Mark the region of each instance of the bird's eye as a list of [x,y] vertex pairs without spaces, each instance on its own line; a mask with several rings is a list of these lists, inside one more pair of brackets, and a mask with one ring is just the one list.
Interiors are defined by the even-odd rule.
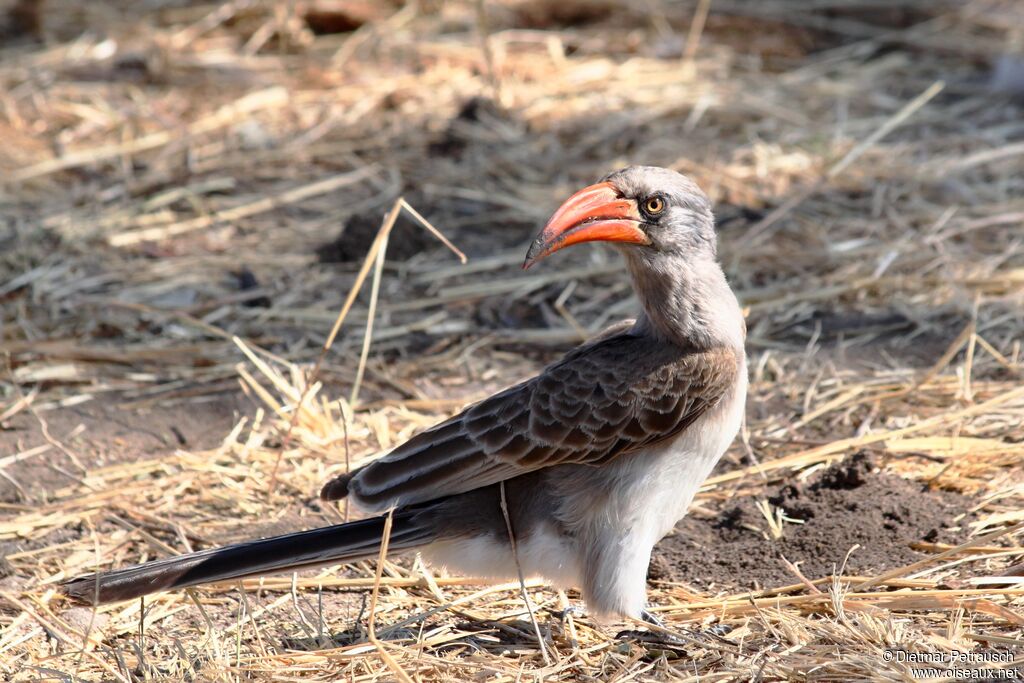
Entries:
[[644,203],[644,208],[646,212],[652,215],[656,215],[661,213],[664,211],[666,204],[663,198],[655,195],[646,199]]

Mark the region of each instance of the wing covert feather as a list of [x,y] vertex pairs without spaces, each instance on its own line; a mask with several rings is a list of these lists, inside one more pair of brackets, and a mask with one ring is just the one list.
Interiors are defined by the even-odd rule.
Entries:
[[322,497],[333,500],[353,493],[358,503],[373,510],[418,503],[479,488],[538,469],[561,464],[599,464],[622,454],[678,435],[716,403],[734,384],[739,367],[737,354],[729,348],[686,349],[649,338],[620,332],[580,346],[536,377],[483,400],[446,421],[419,434],[381,458],[324,486]]

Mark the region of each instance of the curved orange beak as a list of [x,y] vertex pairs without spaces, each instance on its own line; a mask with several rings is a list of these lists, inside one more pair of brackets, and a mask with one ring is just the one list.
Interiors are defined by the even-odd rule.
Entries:
[[559,250],[578,243],[593,241],[620,242],[636,244],[650,244],[650,240],[640,227],[643,222],[635,201],[620,197],[611,183],[603,182],[585,188],[574,194],[555,212],[528,250],[523,268],[527,269],[538,261]]

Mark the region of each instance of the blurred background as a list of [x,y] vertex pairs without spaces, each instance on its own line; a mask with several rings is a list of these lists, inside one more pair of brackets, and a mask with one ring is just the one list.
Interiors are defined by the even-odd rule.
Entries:
[[[747,428],[702,499],[710,507],[865,447],[905,478],[970,497],[980,532],[1015,521],[1020,510],[1021,375],[1024,304],[1024,3],[1012,0],[696,0],[625,2],[570,0],[453,1],[280,0],[92,2],[73,0],[0,0],[0,521],[8,589],[34,590],[40,581],[94,566],[99,542],[106,562],[138,561],[161,538],[163,549],[333,521],[311,499],[323,478],[531,372],[635,308],[629,285],[615,252],[597,245],[566,252],[525,274],[519,267],[530,239],[567,194],[626,164],[662,165],[690,175],[715,201],[723,266],[746,309],[753,383]],[[414,211],[401,212],[380,262],[365,260],[386,215],[401,196]],[[950,433],[1014,445],[953,462]],[[320,354],[365,262],[367,275],[330,351]],[[465,265],[416,219],[416,211],[469,257]],[[882,447],[909,426],[914,435],[947,440]],[[50,652],[28,634],[20,662]],[[7,626],[36,623],[13,609]],[[778,462],[771,476],[753,475],[762,462]],[[924,451],[923,460],[887,459]]]
[[[235,348],[220,332],[244,337],[295,361],[316,357],[388,208],[401,195],[470,257],[466,268],[405,214],[387,248],[370,372],[374,376],[392,361],[453,348],[566,346],[631,312],[630,290],[611,251],[584,248],[529,276],[517,272],[528,240],[567,193],[625,164],[664,165],[692,176],[716,201],[723,263],[749,311],[752,350],[844,339],[852,348],[900,333],[909,356],[938,354],[976,312],[978,296],[989,295],[984,312],[1005,321],[988,341],[1010,356],[1020,300],[999,300],[1020,292],[1024,147],[1024,8],[1017,2],[731,1],[614,3],[599,0],[399,3],[340,0],[277,2],[87,2],[21,0],[0,5],[2,103],[0,107],[4,343],[20,382],[72,383],[76,393],[118,391],[158,401],[186,385],[190,399],[234,385]],[[351,353],[362,344],[368,285],[325,368],[327,382],[351,383]],[[406,396],[418,390],[383,387],[379,398]]]

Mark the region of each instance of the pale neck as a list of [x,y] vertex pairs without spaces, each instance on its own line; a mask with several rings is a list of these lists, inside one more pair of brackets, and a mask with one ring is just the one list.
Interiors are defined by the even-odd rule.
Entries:
[[655,264],[627,256],[627,262],[642,309],[634,328],[637,332],[662,338],[684,346],[707,348],[725,346],[743,351],[745,327],[740,307],[718,263],[711,257],[684,262],[681,258],[662,257]]

